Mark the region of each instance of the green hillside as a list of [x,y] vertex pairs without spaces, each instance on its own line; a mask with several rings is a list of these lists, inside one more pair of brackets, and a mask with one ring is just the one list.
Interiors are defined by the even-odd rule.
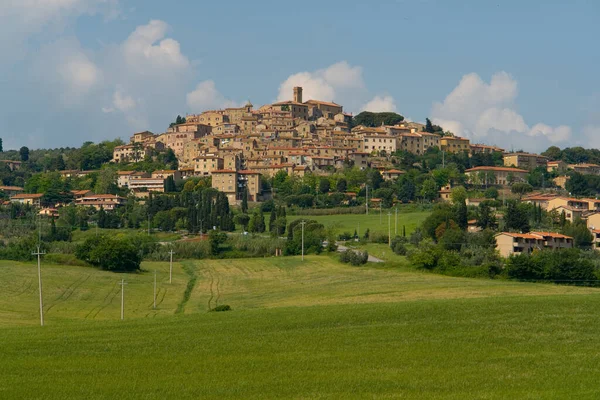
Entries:
[[[145,271],[158,270],[159,302],[157,310],[152,309],[152,272],[119,275],[80,267],[43,265],[46,327],[38,325],[36,267],[30,264],[0,263],[0,337],[3,372],[0,382],[0,398],[97,399],[128,398],[404,398],[417,399],[596,398],[598,369],[596,337],[600,326],[596,313],[600,303],[600,289],[455,278],[386,267],[350,267],[325,256],[311,256],[303,263],[297,258],[191,261],[175,264],[173,284],[168,284],[168,263],[144,263]],[[117,283],[122,277],[126,279],[126,321],[119,321],[120,292]],[[230,304],[232,312],[207,313],[208,305]]]

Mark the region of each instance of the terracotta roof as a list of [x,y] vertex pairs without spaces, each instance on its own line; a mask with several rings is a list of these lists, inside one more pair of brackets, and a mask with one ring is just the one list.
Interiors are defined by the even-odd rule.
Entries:
[[24,189],[22,187],[12,186],[0,186],[0,190],[17,191],[23,191]]
[[260,174],[259,172],[251,170],[241,170],[237,172],[240,174],[249,175],[256,174]]
[[534,235],[538,235],[546,237],[560,238],[569,239],[573,239],[572,237],[558,233],[550,232],[532,231],[533,232],[529,232]]
[[476,167],[465,170],[465,172],[486,171],[493,171],[512,172],[516,172],[527,173],[528,171],[522,169],[506,167],[499,167],[483,166],[480,166]]
[[510,232],[500,232],[495,235],[495,236],[504,235],[510,236],[514,238],[532,239],[537,240],[543,240],[543,238],[542,237],[531,234],[514,233]]
[[212,174],[217,173],[235,173],[238,171],[232,170],[228,170],[224,169],[222,170],[215,170],[211,171]]
[[11,199],[33,199],[40,198],[44,195],[40,193],[36,193],[38,194],[17,194],[11,197]]
[[312,104],[320,104],[335,107],[341,107],[340,105],[333,102],[328,102],[316,100],[311,100],[313,99],[306,101],[305,104],[309,103]]

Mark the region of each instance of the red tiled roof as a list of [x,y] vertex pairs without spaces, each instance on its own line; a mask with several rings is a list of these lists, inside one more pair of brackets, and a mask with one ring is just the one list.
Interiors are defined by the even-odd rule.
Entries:
[[477,167],[476,167],[465,170],[465,172],[485,171],[489,171],[516,172],[527,173],[528,171],[522,169],[506,167],[499,167],[483,166],[479,166]]

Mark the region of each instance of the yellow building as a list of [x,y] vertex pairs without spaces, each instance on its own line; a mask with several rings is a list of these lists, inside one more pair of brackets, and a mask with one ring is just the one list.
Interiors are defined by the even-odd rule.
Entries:
[[309,107],[309,115],[312,119],[316,119],[322,117],[333,121],[335,116],[343,113],[343,107],[340,105],[333,102],[328,102],[316,100],[309,100],[303,103]]
[[548,158],[537,154],[525,153],[504,153],[504,166],[528,169],[534,169],[540,167],[547,168]]
[[470,151],[470,143],[469,139],[453,136],[443,136],[440,140],[440,146],[442,151],[453,153],[457,153],[466,151],[466,152]]
[[234,170],[213,170],[211,176],[212,174],[212,188],[213,188],[221,192],[225,193],[230,203],[234,203],[237,199],[238,189],[238,173]]
[[258,201],[262,193],[262,188],[261,175],[259,172],[250,170],[242,170],[238,172],[239,176],[240,190],[243,190],[245,187],[248,191],[248,201]]
[[502,257],[508,257],[514,254],[530,253],[536,250],[548,249],[573,248],[573,238],[562,234],[549,232],[530,232],[525,234],[519,233],[502,232],[495,235],[496,243],[496,248]]
[[207,155],[203,156],[200,156],[194,159],[194,171],[195,175],[200,176],[206,176],[211,175],[212,172],[216,170],[222,170],[224,167],[224,162],[223,158],[217,156],[211,155]]
[[528,171],[522,169],[503,167],[481,166],[465,170],[465,175],[467,176],[469,183],[481,185],[507,185],[516,182],[525,182],[528,172]]
[[391,154],[397,150],[397,138],[390,135],[366,135],[363,137],[364,145],[364,151],[371,153],[380,153],[384,150],[387,154]]

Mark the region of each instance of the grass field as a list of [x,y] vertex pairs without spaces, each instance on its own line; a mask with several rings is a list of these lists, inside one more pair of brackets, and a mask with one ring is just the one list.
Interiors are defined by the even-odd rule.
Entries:
[[[342,214],[318,216],[288,216],[288,222],[298,219],[310,219],[315,220],[321,223],[326,227],[332,227],[337,235],[347,231],[352,235],[356,229],[361,237],[368,228],[372,233],[379,232],[388,234],[388,215],[383,210],[381,217],[378,210],[372,210],[369,215],[363,214]],[[430,213],[429,211],[409,211],[411,212],[398,211],[398,218],[397,233],[401,236],[403,224],[405,227],[408,236],[416,227],[420,225],[423,221]],[[391,232],[393,237],[396,227],[394,210],[390,218]]]
[[[600,391],[597,341],[600,289],[455,278],[380,266],[350,267],[325,256],[311,256],[303,263],[297,258],[190,261],[175,263],[173,284],[168,284],[168,263],[144,263],[145,270],[158,270],[159,302],[157,311],[152,309],[152,273],[114,274],[87,268],[43,265],[46,327],[38,327],[36,265],[0,262],[0,357],[1,361],[0,398],[98,399],[121,398],[443,398],[455,399],[558,398],[596,399]],[[117,283],[123,276],[126,280],[126,321],[119,321],[120,292]],[[223,313],[206,313],[215,304],[230,304],[234,311]]]

